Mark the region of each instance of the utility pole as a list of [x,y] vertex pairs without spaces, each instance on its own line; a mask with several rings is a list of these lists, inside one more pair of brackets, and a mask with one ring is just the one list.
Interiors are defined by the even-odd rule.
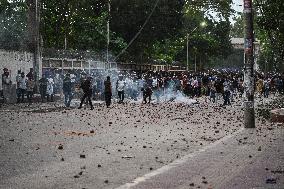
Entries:
[[107,63],[105,67],[109,66],[110,68],[109,61],[109,50],[110,36],[110,8],[111,10],[110,4],[110,0],[108,0],[108,13],[107,28],[107,53],[106,57],[107,55],[106,59]]
[[27,0],[28,10],[28,20],[29,38],[28,45],[29,51],[33,53],[34,55],[33,70],[34,68],[34,76],[36,87],[36,91],[38,91],[39,87],[39,78],[42,72],[41,48],[41,43],[39,27],[40,29],[40,10],[39,8],[40,0]]
[[254,100],[254,68],[253,70],[254,64],[254,45],[253,22],[252,0],[244,0],[244,54],[244,106],[244,127],[247,128],[255,128],[255,121]]

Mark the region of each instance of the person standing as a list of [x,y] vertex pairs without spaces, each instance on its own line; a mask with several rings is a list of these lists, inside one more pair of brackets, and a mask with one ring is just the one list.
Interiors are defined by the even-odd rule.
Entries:
[[64,98],[64,102],[66,107],[70,107],[70,104],[73,97],[72,90],[72,84],[71,80],[70,75],[71,74],[67,73],[63,81],[63,88]]
[[24,71],[23,73],[22,71],[21,76],[19,80],[19,93],[18,100],[16,101],[20,102],[24,102],[24,97],[26,92],[27,86],[27,81],[25,75]]
[[215,82],[216,96],[216,103],[219,99],[220,101],[220,98],[222,94],[222,89],[223,85],[220,79],[221,78],[217,78],[216,82]]
[[151,103],[152,91],[152,80],[147,77],[145,79],[143,90],[144,88],[143,93],[143,103],[147,104],[145,103],[147,103],[147,98],[149,99],[148,101],[149,105]]
[[30,68],[30,72],[25,76],[29,79],[31,78],[33,81],[35,79],[34,75],[34,71],[33,68]]
[[21,70],[18,70],[16,78],[16,91],[17,99],[17,103],[19,103],[20,93],[20,87],[19,89],[20,84],[21,74]]
[[2,75],[2,82],[3,94],[4,102],[8,102],[7,101],[9,98],[9,94],[12,83],[10,76],[10,74],[7,68],[5,68],[3,69],[4,73]]
[[116,89],[118,93],[119,101],[119,103],[123,103],[124,99],[124,94],[125,84],[126,86],[124,79],[123,81],[123,76],[121,75],[119,75],[119,78],[116,84]]
[[27,93],[27,98],[29,103],[33,102],[32,101],[32,98],[34,90],[35,83],[33,79],[33,77],[28,77],[27,84],[27,91],[26,89]]
[[263,85],[264,87],[263,80],[260,78],[259,78],[256,83],[256,91],[260,97],[261,95],[262,97],[263,89]]
[[112,88],[110,79],[110,75],[109,77],[108,75],[106,81],[104,81],[105,91],[104,90],[105,96],[105,100],[107,108],[109,108],[109,107],[111,103],[112,92]]
[[224,107],[226,105],[231,105],[230,98],[230,86],[229,88],[230,84],[228,80],[229,79],[225,79],[224,83],[223,84],[224,88],[224,92],[223,96],[224,100],[224,105],[223,103]]
[[155,76],[153,79],[153,84],[152,84],[154,96],[156,97],[157,104],[158,103],[160,102],[160,92],[159,79]]
[[82,98],[81,101],[80,105],[78,109],[81,109],[85,99],[87,98],[87,100],[89,103],[91,107],[91,111],[92,110],[94,109],[91,98],[92,98],[92,80],[91,82],[92,78],[89,76],[88,75],[87,79],[82,81],[80,88],[82,88],[83,92],[84,93]]
[[47,89],[47,99],[48,103],[49,101],[53,102],[54,100],[54,81],[52,77],[51,76],[48,78]]
[[209,87],[210,93],[209,91],[210,95],[209,93],[210,97],[210,102],[211,100],[214,104],[216,101],[216,91],[215,82],[213,81],[211,81],[210,85],[209,83]]
[[47,85],[48,81],[45,77],[45,75],[43,75],[41,79],[39,81],[39,88],[41,97],[41,101],[44,102],[44,100],[47,94],[46,95],[47,91]]
[[270,80],[268,79],[267,78],[264,82],[264,98],[268,98],[269,97],[270,85]]

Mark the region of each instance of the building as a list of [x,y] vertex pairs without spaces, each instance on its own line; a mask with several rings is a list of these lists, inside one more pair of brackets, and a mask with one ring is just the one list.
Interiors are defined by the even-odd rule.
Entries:
[[[254,43],[254,56],[255,60],[254,69],[257,71],[259,71],[258,59],[260,52],[260,42],[256,39]],[[231,38],[231,43],[233,47],[233,48],[238,49],[244,49],[244,38]]]

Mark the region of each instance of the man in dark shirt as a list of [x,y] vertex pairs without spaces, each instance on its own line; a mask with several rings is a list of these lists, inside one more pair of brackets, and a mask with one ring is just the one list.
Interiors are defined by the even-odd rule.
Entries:
[[105,96],[105,100],[107,108],[110,106],[111,102],[112,92],[112,88],[110,78],[111,77],[107,76],[107,80],[105,82],[104,80],[105,92],[104,90]]
[[83,81],[80,87],[82,88],[84,94],[81,100],[81,101],[80,105],[78,109],[81,109],[85,99],[87,98],[87,100],[89,103],[91,107],[91,110],[95,109],[94,108],[91,100],[92,94],[92,83],[91,81],[92,79],[89,75],[86,80]]
[[67,73],[63,81],[63,86],[64,100],[65,100],[64,102],[66,107],[70,107],[70,104],[73,96],[72,91],[72,84],[70,76],[69,72],[68,75]]
[[216,102],[218,99],[219,101],[221,97],[223,92],[223,84],[220,79],[219,77],[215,83],[216,93]]
[[33,81],[35,79],[34,74],[33,68],[30,68],[30,72],[25,76],[29,79],[31,78]]
[[44,100],[47,95],[47,85],[48,81],[46,77],[45,76],[44,74],[41,79],[39,81],[39,89],[41,97],[41,101],[44,102]]

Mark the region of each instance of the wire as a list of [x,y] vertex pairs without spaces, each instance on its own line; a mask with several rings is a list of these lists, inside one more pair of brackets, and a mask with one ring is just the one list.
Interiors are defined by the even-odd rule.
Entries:
[[136,34],[125,48],[115,57],[114,61],[115,61],[126,51],[137,38],[140,34],[141,32],[149,21],[157,6],[159,2],[159,0],[157,0],[151,12],[148,16],[144,23],[140,29]]

